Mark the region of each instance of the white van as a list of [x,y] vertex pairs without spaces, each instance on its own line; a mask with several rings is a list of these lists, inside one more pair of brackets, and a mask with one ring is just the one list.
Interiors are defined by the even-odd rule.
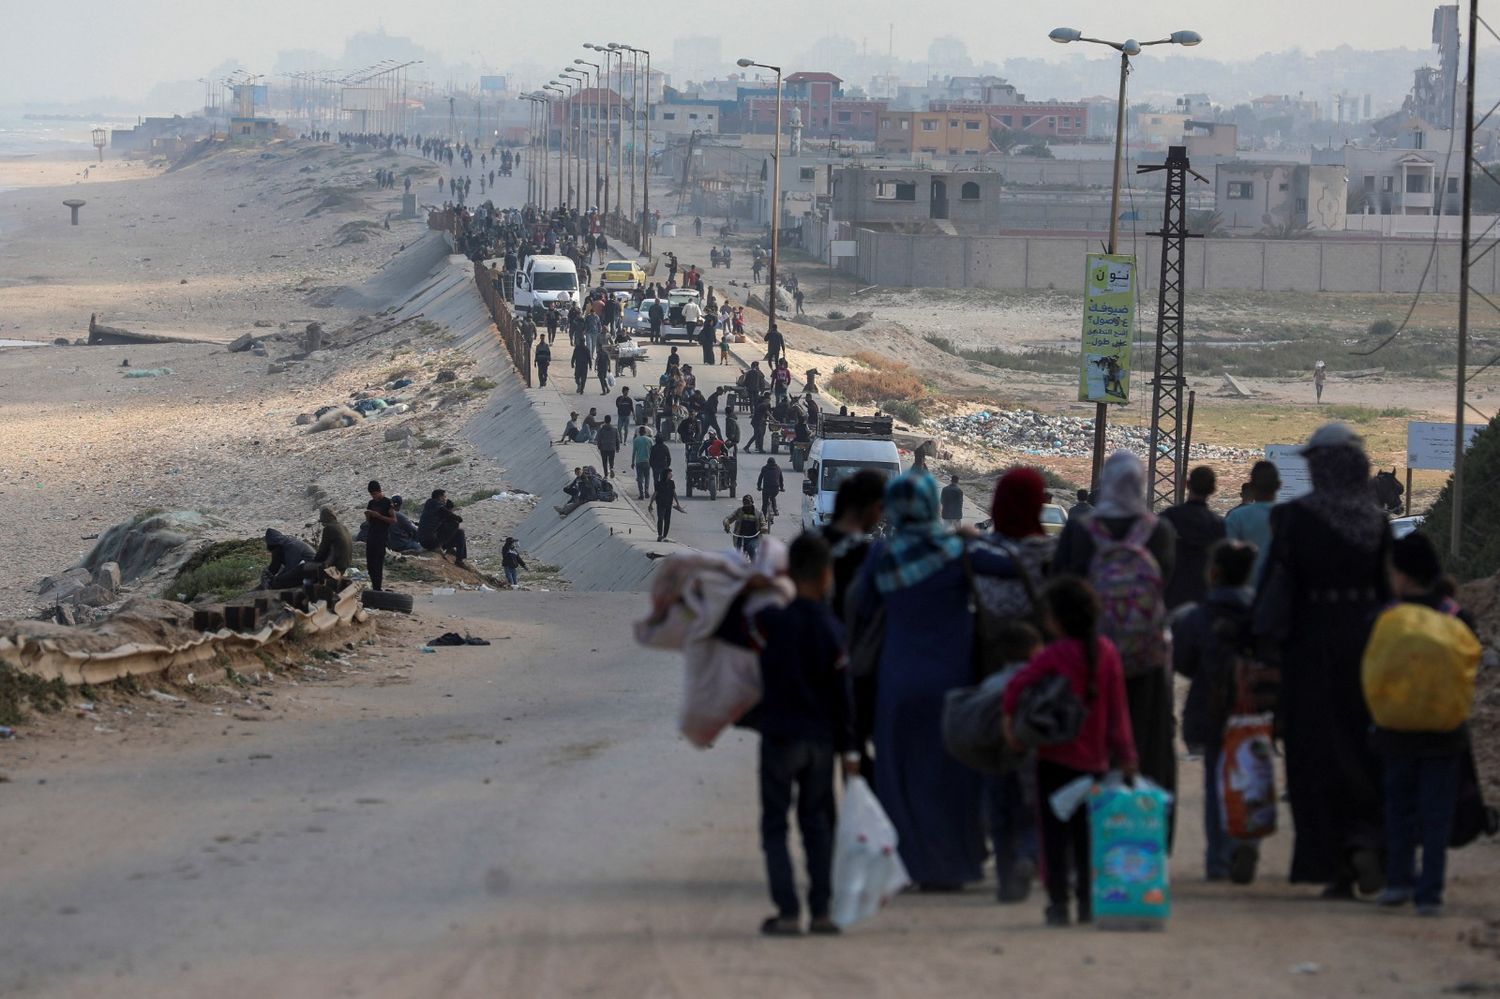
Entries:
[[583,306],[577,267],[570,258],[559,255],[534,255],[527,258],[523,268],[515,275],[513,303],[517,312],[539,311],[560,302],[565,312],[569,305]]
[[851,417],[823,415],[804,465],[802,523],[805,530],[817,530],[827,525],[832,519],[837,490],[846,478],[864,469],[875,469],[888,479],[902,473],[900,452],[892,437],[890,417]]

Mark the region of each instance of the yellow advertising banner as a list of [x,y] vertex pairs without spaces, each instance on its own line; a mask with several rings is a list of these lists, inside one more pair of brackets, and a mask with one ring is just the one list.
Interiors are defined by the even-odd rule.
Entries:
[[1102,403],[1125,403],[1129,401],[1131,365],[1131,346],[1135,313],[1134,288],[1136,265],[1134,255],[1088,254],[1086,260],[1085,288],[1079,401]]

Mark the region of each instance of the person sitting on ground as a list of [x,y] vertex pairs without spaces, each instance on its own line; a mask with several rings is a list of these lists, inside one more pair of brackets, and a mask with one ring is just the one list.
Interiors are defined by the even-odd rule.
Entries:
[[321,535],[319,545],[311,563],[302,567],[308,571],[304,578],[312,582],[319,570],[333,569],[341,579],[347,572],[352,562],[352,539],[346,527],[340,522],[334,509],[330,506],[323,506],[320,510]]
[[456,514],[452,501],[447,499],[446,492],[436,488],[424,505],[418,524],[419,540],[425,550],[439,552],[441,557],[450,552],[455,555],[455,565],[460,568],[468,568],[466,561],[467,555],[466,534],[460,526],[463,518]]
[[417,527],[402,511],[404,503],[402,496],[396,495],[392,498],[392,507],[396,517],[396,523],[389,528],[388,546],[391,550],[402,552],[414,552],[422,550]]
[[276,529],[268,528],[265,533],[264,542],[271,555],[271,562],[261,575],[258,588],[271,590],[299,586],[303,579],[303,565],[314,559],[315,553],[312,547],[298,538],[286,535]]
[[577,411],[571,413],[566,425],[558,442],[586,443],[591,439],[591,435],[578,424],[578,415]]
[[554,508],[561,517],[566,517],[584,504],[605,498],[605,483],[593,466],[585,466],[578,473],[574,481],[564,491],[569,493],[572,497],[566,505]]

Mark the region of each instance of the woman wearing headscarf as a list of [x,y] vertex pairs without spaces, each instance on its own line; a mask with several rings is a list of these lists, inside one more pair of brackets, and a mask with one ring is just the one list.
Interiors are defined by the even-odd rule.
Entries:
[[1369,894],[1384,884],[1379,851],[1383,840],[1379,765],[1369,743],[1370,718],[1361,687],[1361,658],[1376,615],[1390,597],[1385,567],[1391,540],[1387,518],[1376,504],[1370,484],[1370,464],[1359,437],[1341,423],[1319,427],[1303,450],[1313,486],[1311,493],[1273,508],[1270,519],[1272,539],[1257,593],[1253,622],[1262,659],[1281,670],[1278,720],[1283,736],[1289,797],[1295,829],[1290,881],[1325,884],[1325,898],[1353,898],[1355,886]]
[[874,672],[876,680],[874,731],[876,792],[897,831],[901,856],[914,882],[928,890],[955,890],[982,877],[984,851],[980,806],[980,775],[958,763],[943,749],[941,719],[946,691],[974,683],[974,615],[969,597],[965,561],[975,578],[1015,573],[1013,564],[1001,553],[974,545],[965,559],[967,540],[944,530],[939,520],[939,488],[929,472],[913,470],[888,483],[883,508],[894,535],[870,551],[849,597],[855,636],[879,627],[883,635]]
[[[1103,466],[1093,512],[1085,517],[1071,518],[1060,535],[1052,570],[1054,574],[1072,574],[1088,579],[1101,535],[1119,542],[1144,537],[1144,548],[1155,558],[1161,581],[1155,593],[1142,595],[1157,602],[1159,613],[1165,625],[1165,593],[1175,570],[1176,534],[1171,524],[1152,515],[1146,500],[1146,469],[1141,459],[1129,451],[1119,450],[1108,456]],[[1135,662],[1122,650],[1127,700],[1141,774],[1172,793],[1176,788],[1176,770],[1174,701],[1169,656],[1164,654],[1160,663]],[[1100,625],[1108,635],[1108,614]],[[1168,648],[1163,636],[1163,653]]]
[[[975,578],[977,594],[990,620],[1001,630],[1021,625],[1040,630],[1037,599],[1055,552],[1056,539],[1046,534],[1039,518],[1048,490],[1039,471],[1023,466],[1010,469],[997,481],[990,509],[992,533],[979,539],[979,546],[995,550],[1025,571],[1023,576]],[[984,775],[982,783],[983,812],[995,858],[998,900],[1003,903],[1023,902],[1028,896],[1038,863],[1036,774],[1030,766],[1002,775]],[[1000,657],[1008,663],[1017,659],[1016,649],[1025,647],[1031,639],[1010,640],[1000,635],[994,643],[1005,650]]]

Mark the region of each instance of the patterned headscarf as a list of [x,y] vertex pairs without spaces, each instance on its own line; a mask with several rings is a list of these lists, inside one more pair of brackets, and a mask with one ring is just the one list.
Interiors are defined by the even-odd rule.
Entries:
[[963,540],[945,529],[939,521],[940,495],[936,480],[925,470],[914,469],[889,481],[885,493],[885,514],[895,533],[882,552],[876,570],[876,586],[883,595],[917,584],[937,572],[963,552]]
[[1039,518],[1046,491],[1045,482],[1039,472],[1030,467],[1016,467],[1005,473],[997,482],[990,511],[995,532],[1007,538],[1016,540],[1045,533]]
[[1103,465],[1100,476],[1099,497],[1095,504],[1095,514],[1100,517],[1109,518],[1138,517],[1149,512],[1146,500],[1145,467],[1139,456],[1125,450],[1117,450],[1108,456]]

